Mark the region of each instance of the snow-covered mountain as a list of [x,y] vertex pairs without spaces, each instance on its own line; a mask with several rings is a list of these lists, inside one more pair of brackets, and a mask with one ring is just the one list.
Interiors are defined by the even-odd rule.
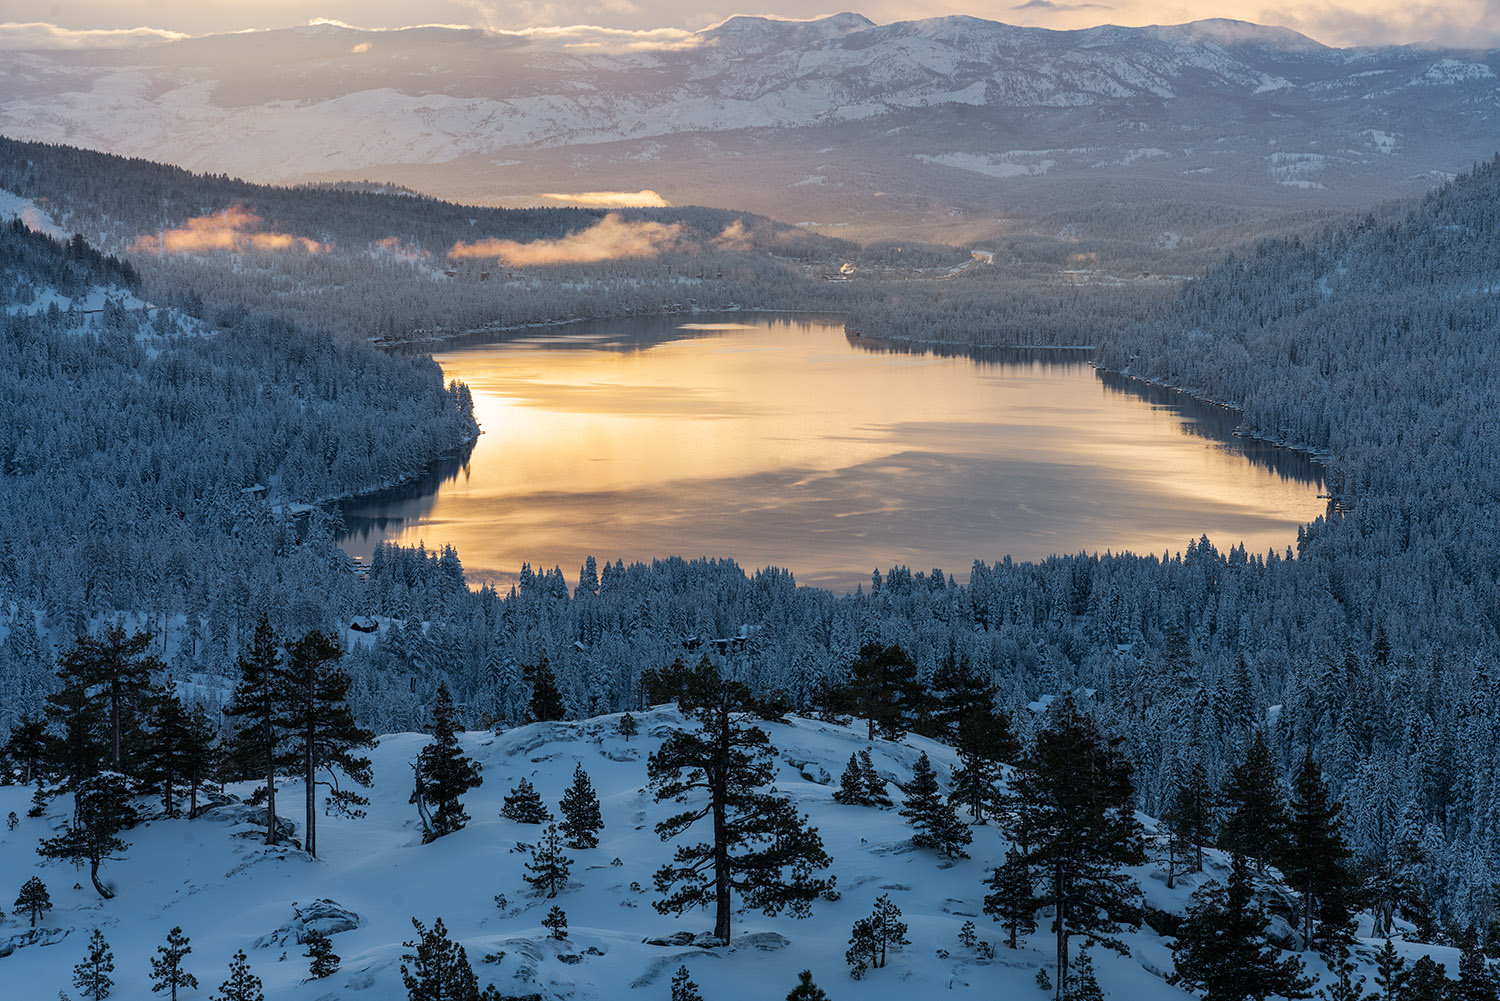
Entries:
[[[46,883],[54,906],[34,931],[14,913],[0,927],[0,952],[7,983],[22,986],[24,998],[52,998],[67,988],[93,929],[100,929],[114,953],[116,998],[148,998],[149,961],[172,927],[180,925],[193,947],[183,966],[198,978],[203,997],[224,979],[233,951],[243,948],[270,1001],[405,998],[399,974],[404,941],[413,939],[412,916],[428,927],[440,916],[484,983],[494,982],[506,996],[539,995],[546,999],[665,999],[673,971],[685,964],[708,999],[780,1000],[808,968],[831,997],[888,1001],[927,991],[954,991],[963,996],[1045,999],[1035,982],[1039,970],[1055,975],[1055,944],[1045,925],[1011,951],[1001,928],[982,912],[988,872],[1003,856],[1007,841],[992,827],[975,827],[971,858],[952,861],[911,844],[912,830],[895,810],[840,805],[831,797],[849,755],[870,746],[875,769],[886,780],[905,783],[924,750],[944,780],[958,763],[952,749],[921,737],[866,743],[862,726],[844,727],[795,717],[763,725],[778,750],[777,788],[812,818],[832,859],[838,899],[819,900],[807,921],[746,911],[736,915],[731,948],[702,948],[713,914],[660,915],[653,907],[652,875],[673,853],[652,828],[679,807],[655,803],[646,786],[646,757],[684,720],[674,707],[639,713],[640,735],[629,742],[618,733],[618,716],[462,735],[462,746],[482,767],[483,785],[463,796],[470,823],[457,833],[423,845],[416,812],[408,803],[412,761],[430,738],[416,734],[386,735],[372,753],[375,780],[367,818],[320,817],[318,861],[291,847],[267,848],[250,806],[226,801],[195,820],[158,818],[125,832],[126,856],[101,870],[117,897],[102,902],[83,873],[36,858],[36,840],[66,825],[70,800],[63,798],[42,818],[25,817],[29,789],[0,786],[0,814],[13,810],[20,818],[14,830],[0,826],[0,865],[6,894],[34,875]],[[591,776],[605,824],[598,848],[567,851],[574,861],[567,888],[551,899],[533,892],[522,877],[541,828],[500,818],[503,797],[525,778],[553,813],[578,764]],[[1164,982],[1173,962],[1166,938],[1145,926],[1125,936],[1130,956],[1094,950],[1104,994],[1120,1001],[1186,1001],[1193,996]],[[858,983],[843,958],[853,922],[867,915],[881,893],[902,909],[910,943]],[[1210,878],[1225,879],[1225,858],[1211,850],[1208,873],[1185,876],[1168,890],[1159,864],[1132,870],[1152,908],[1182,914],[1194,889]],[[310,926],[329,933],[343,966],[332,978],[310,981],[300,935]],[[300,831],[302,787],[290,781],[281,789],[281,817]],[[1453,973],[1457,951],[1397,941],[1408,962],[1429,952]],[[567,938],[552,939],[540,922],[554,903],[567,914]],[[1356,943],[1355,964],[1369,975],[1375,939]],[[958,938],[965,921],[974,921],[979,941],[967,947]],[[1324,962],[1307,953],[1308,973],[1328,977]]]
[[721,204],[863,232],[873,219],[924,223],[937,230],[982,231],[1000,217],[1096,203],[1161,199],[1245,206],[1352,204],[1417,191],[1495,151],[1500,101],[1500,52],[1447,52],[1419,46],[1335,50],[1284,29],[1220,19],[1174,26],[1050,31],[960,16],[879,25],[846,13],[802,23],[741,16],[695,34],[599,38],[583,29],[521,35],[436,27],[374,32],[325,23],[290,29],[192,38],[128,48],[17,49],[0,64],[0,133],[165,160],[197,169],[277,182],[355,176],[396,180],[447,196],[486,202],[544,201],[547,194],[652,189],[673,203]]

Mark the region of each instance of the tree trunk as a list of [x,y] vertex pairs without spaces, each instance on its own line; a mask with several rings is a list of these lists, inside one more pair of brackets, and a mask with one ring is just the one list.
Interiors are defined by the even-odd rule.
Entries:
[[107,899],[113,899],[114,893],[107,889],[100,880],[98,875],[99,859],[95,858],[90,860],[90,875],[93,886],[102,898]]
[[111,714],[112,749],[112,770],[123,773],[121,758],[121,735],[119,679],[117,675],[111,682],[110,708]]
[[1068,934],[1066,926],[1066,903],[1067,895],[1064,876],[1061,864],[1057,863],[1054,868],[1054,883],[1057,889],[1055,915],[1058,977],[1056,987],[1056,998],[1061,1001],[1067,996],[1068,948]]
[[268,719],[265,724],[267,743],[267,832],[266,844],[273,847],[277,842],[275,792],[275,761],[272,725]]
[[316,822],[315,801],[316,797],[314,747],[314,726],[309,715],[309,720],[304,736],[304,763],[306,823],[305,847],[310,856],[316,858]]

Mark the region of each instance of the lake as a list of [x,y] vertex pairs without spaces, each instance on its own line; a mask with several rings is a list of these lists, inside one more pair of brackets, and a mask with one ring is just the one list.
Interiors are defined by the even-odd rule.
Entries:
[[560,565],[572,581],[587,556],[629,562],[665,555],[731,557],[748,570],[772,564],[792,570],[799,582],[844,591],[897,563],[926,571],[938,567],[964,581],[974,560],[1035,559],[1062,552],[1177,552],[1203,534],[1224,549],[1241,542],[1254,555],[1294,546],[1297,527],[1324,512],[1322,467],[1297,453],[1233,436],[1234,412],[1095,371],[1080,352],[928,355],[890,351],[847,337],[837,317],[774,314],[616,319],[450,344],[434,355],[446,374],[470,385],[483,434],[467,456],[437,464],[424,481],[344,504],[345,550],[366,559],[379,541],[456,547],[471,581],[507,585],[527,561],[536,570]]

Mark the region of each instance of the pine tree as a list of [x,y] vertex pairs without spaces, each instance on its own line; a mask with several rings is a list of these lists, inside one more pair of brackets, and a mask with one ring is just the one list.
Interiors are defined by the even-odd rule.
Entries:
[[1085,943],[1079,950],[1076,958],[1070,966],[1068,988],[1065,994],[1073,1001],[1103,1001],[1104,995],[1095,975],[1089,947],[1092,943]]
[[839,788],[831,795],[835,801],[847,805],[857,805],[862,806],[871,805],[868,800],[863,779],[858,760],[855,754],[851,753],[846,767],[841,776]]
[[693,805],[655,825],[657,834],[664,841],[677,837],[702,820],[712,818],[711,841],[676,847],[673,861],[656,872],[655,888],[666,896],[653,904],[660,913],[681,913],[690,907],[714,905],[715,936],[728,945],[733,893],[739,891],[744,905],[774,915],[786,908],[797,917],[808,915],[812,901],[832,883],[813,874],[831,864],[818,833],[785,797],[761,790],[773,780],[775,749],[764,731],[745,722],[752,699],[746,685],[721,679],[709,664],[699,667],[678,703],[696,727],[671,734],[648,759],[648,781],[657,802],[673,801]]
[[683,964],[674,974],[670,986],[670,1001],[703,1001],[703,997],[696,984],[691,978],[688,969]]
[[561,835],[557,824],[549,824],[540,840],[534,847],[531,861],[526,864],[527,873],[522,876],[538,893],[545,893],[547,898],[554,898],[559,890],[567,887],[572,860],[564,855]]
[[1035,895],[1035,888],[1031,871],[1025,857],[1014,845],[1007,850],[1003,863],[995,868],[987,885],[993,892],[984,897],[984,912],[1000,923],[1007,933],[1009,949],[1019,948],[1018,939],[1033,932],[1036,927],[1035,913],[1042,903]]
[[627,711],[622,716],[618,725],[618,731],[624,738],[627,742],[639,733],[639,728],[637,722],[631,713]]
[[105,736],[109,756],[102,766],[124,774],[134,774],[135,763],[128,754],[140,730],[152,672],[165,670],[165,665],[148,653],[153,638],[149,632],[138,632],[128,637],[123,629],[110,626],[102,639],[79,637],[74,648],[59,659],[59,675],[65,687],[75,687],[86,693],[98,692],[103,700],[107,728]]
[[1326,944],[1338,944],[1351,914],[1354,876],[1349,860],[1351,854],[1340,833],[1340,805],[1332,801],[1326,785],[1309,749],[1297,777],[1287,840],[1278,862],[1289,886],[1301,895],[1304,946],[1312,947],[1316,918]]
[[1294,955],[1283,959],[1265,935],[1270,920],[1255,901],[1248,866],[1243,856],[1236,852],[1232,859],[1228,888],[1211,880],[1196,891],[1173,946],[1175,970],[1168,981],[1201,992],[1206,1001],[1261,1001],[1273,995],[1286,998],[1307,997],[1311,983],[1303,974],[1301,963]]
[[900,920],[902,912],[885,893],[877,897],[871,916],[857,920],[852,928],[846,958],[851,970],[851,976],[857,980],[862,979],[867,969],[880,969],[886,966],[889,950],[899,948],[910,943],[906,937],[907,925]]
[[1449,991],[1454,983],[1447,978],[1445,966],[1425,955],[1414,961],[1407,975],[1400,995],[1401,1001],[1445,1001],[1449,996]]
[[190,714],[172,689],[169,678],[168,686],[153,693],[147,701],[151,737],[145,752],[142,771],[145,777],[159,789],[165,814],[169,817],[178,817],[176,791],[179,786],[186,786],[188,773],[192,766],[190,743],[192,739],[192,723]]
[[420,752],[415,767],[415,786],[409,801],[416,805],[424,826],[424,842],[430,842],[463,828],[469,819],[462,806],[461,797],[468,790],[483,785],[479,765],[464,754],[459,747],[454,721],[455,711],[446,682],[440,682],[433,706],[433,741]]
[[262,982],[250,969],[246,953],[242,949],[235,952],[230,964],[228,977],[220,986],[218,993],[213,997],[212,1001],[265,1001]]
[[340,966],[341,958],[333,952],[330,937],[315,929],[307,931],[304,942],[308,949],[303,955],[310,960],[309,979],[324,979],[336,973]]
[[[320,785],[328,789],[327,808],[350,817],[361,817],[368,799],[339,785],[340,772],[357,786],[369,787],[372,782],[370,759],[354,754],[357,749],[374,746],[374,733],[357,726],[348,702],[349,675],[335,665],[343,653],[337,643],[323,632],[311,631],[290,646],[276,721],[286,740],[279,762],[300,771],[305,787],[305,851],[316,858],[317,789]],[[328,773],[328,781],[320,782],[317,777],[320,771]]]
[[241,773],[265,779],[252,802],[266,801],[267,846],[277,844],[276,775],[281,737],[277,722],[281,713],[282,677],[282,658],[278,641],[267,618],[263,616],[254,631],[250,645],[239,658],[240,679],[224,714],[232,720],[241,720],[231,736],[229,754]]
[[42,720],[23,713],[13,725],[9,736],[0,754],[11,769],[17,783],[23,785],[30,785],[38,776],[45,757],[47,742],[46,726]]
[[177,1001],[178,989],[189,990],[199,987],[196,978],[182,968],[182,959],[192,951],[187,938],[180,927],[174,926],[168,933],[165,945],[157,947],[157,956],[151,959],[151,977],[153,993],[169,991],[171,1001]]
[[972,843],[972,834],[967,826],[959,819],[950,803],[942,796],[935,771],[925,750],[914,766],[912,779],[906,790],[906,799],[900,813],[915,829],[912,841],[915,846],[935,848],[947,858],[968,858],[962,847]]
[[117,834],[134,821],[134,812],[129,803],[129,793],[124,776],[111,772],[101,772],[84,782],[75,792],[75,806],[72,824],[64,834],[39,842],[38,853],[43,856],[71,861],[75,866],[90,865],[90,877],[96,891],[105,899],[113,899],[114,893],[99,879],[99,867],[105,860],[117,860],[128,846]]
[[111,975],[114,971],[113,955],[100,930],[94,928],[88,942],[88,949],[85,959],[73,968],[73,985],[90,1001],[100,1001],[109,996],[113,986]]
[[567,936],[568,922],[564,910],[558,905],[553,905],[541,922],[542,926],[548,930],[552,938],[556,940],[565,940]]
[[562,720],[566,714],[561,694],[557,689],[555,676],[544,652],[536,665],[528,665],[524,671],[525,680],[530,684],[532,689],[529,706],[532,719],[539,722]]
[[1132,766],[1113,743],[1105,743],[1092,720],[1079,711],[1070,694],[1049,706],[1047,724],[1018,767],[1015,783],[1016,842],[1024,848],[1023,856],[1041,881],[1041,902],[1054,908],[1058,971],[1056,990],[1060,999],[1068,985],[1069,939],[1080,934],[1123,954],[1125,946],[1116,936],[1123,925],[1137,922],[1139,888],[1123,868],[1142,863],[1145,859],[1140,830],[1133,814]]
[[412,922],[419,938],[402,943],[405,948],[413,951],[403,954],[400,972],[408,994],[408,1001],[481,1001],[477,980],[462,946],[451,941],[441,918],[436,919],[430,931],[414,917]]
[[572,785],[565,792],[560,803],[560,811],[564,819],[560,826],[568,841],[570,847],[577,849],[596,848],[599,842],[598,832],[604,828],[599,801],[587,774],[579,763],[575,767]]
[[1258,876],[1264,877],[1266,863],[1279,857],[1286,840],[1289,821],[1285,799],[1270,750],[1263,735],[1257,731],[1242,763],[1233,769],[1221,793],[1227,812],[1220,835],[1220,844],[1224,849],[1240,852],[1255,863]]
[[983,823],[986,806],[995,798],[994,786],[999,777],[1002,762],[1014,759],[1020,749],[1011,729],[1008,717],[994,706],[999,693],[993,682],[980,676],[965,658],[955,661],[950,657],[933,675],[933,686],[937,693],[937,703],[932,720],[932,735],[951,743],[958,751],[960,766],[954,774],[954,788],[951,798],[967,807],[975,823]]
[[799,982],[787,995],[786,1001],[829,1001],[828,995],[813,982],[810,970],[803,970],[798,974]]
[[899,646],[868,643],[863,646],[849,671],[849,680],[841,695],[842,706],[849,712],[868,721],[868,739],[873,741],[877,733],[886,739],[899,740],[918,717],[923,700],[922,691],[917,683],[917,669],[909,654]]
[[865,797],[869,805],[880,807],[888,807],[893,805],[886,788],[886,784],[874,767],[871,752],[867,749],[862,749],[859,753],[861,775],[865,786]]
[[1479,936],[1471,929],[1463,937],[1458,969],[1459,979],[1450,986],[1447,997],[1452,1001],[1496,1001],[1498,995],[1495,975],[1489,968],[1487,958],[1480,945]]
[[14,903],[18,916],[22,911],[29,915],[31,927],[35,927],[44,912],[53,908],[46,885],[37,877],[33,876],[24,883]]
[[1318,997],[1324,1001],[1366,1001],[1367,996],[1362,989],[1365,979],[1362,975],[1356,979],[1352,976],[1355,968],[1351,962],[1344,960],[1337,964],[1334,981],[1331,985],[1320,990]]
[[1386,938],[1382,947],[1376,956],[1377,968],[1375,982],[1380,992],[1373,996],[1382,1001],[1398,1001],[1402,998],[1407,977],[1406,965],[1404,960],[1395,949],[1390,939]]
[[543,824],[551,821],[552,817],[545,807],[540,796],[528,780],[523,777],[517,786],[508,794],[504,798],[500,816],[513,822],[529,824]]
[[1189,771],[1188,777],[1179,785],[1163,818],[1176,836],[1193,850],[1193,872],[1201,872],[1203,868],[1203,850],[1211,835],[1213,802],[1206,772],[1202,764],[1195,762]]

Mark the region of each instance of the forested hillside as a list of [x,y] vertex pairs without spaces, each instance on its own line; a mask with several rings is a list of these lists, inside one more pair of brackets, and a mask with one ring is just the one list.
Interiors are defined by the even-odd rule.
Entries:
[[[1268,242],[1191,284],[1147,323],[1097,324],[1100,364],[1244,406],[1248,429],[1328,454],[1337,505],[1300,535],[1295,553],[1218,552],[1204,541],[1177,555],[1060,555],[1036,564],[975,564],[964,586],[942,571],[883,570],[853,596],[796,587],[790,570],[677,559],[524,572],[512,594],[466,589],[459,554],[381,550],[364,585],[342,568],[326,519],[292,520],[289,507],[401,474],[473,433],[460,388],[444,388],[431,363],[388,358],[253,315],[267,303],[304,301],[292,287],[278,299],[275,276],[239,285],[255,254],[196,272],[175,294],[223,297],[207,326],[139,302],[170,283],[168,267],[139,252],[130,258],[146,277],[138,295],[128,267],[8,229],[16,266],[6,265],[12,300],[3,319],[6,410],[30,416],[6,429],[0,664],[5,709],[35,714],[54,687],[52,660],[81,631],[121,615],[168,629],[158,639],[180,670],[228,677],[261,613],[284,635],[338,626],[350,646],[351,701],[363,725],[382,731],[414,728],[445,681],[470,726],[526,722],[544,661],[570,717],[634,707],[650,696],[643,672],[706,656],[729,677],[801,707],[846,679],[867,642],[901,646],[926,683],[946,664],[966,662],[996,684],[1024,742],[1035,735],[1038,717],[1021,708],[1073,690],[1135,763],[1139,806],[1159,813],[1197,766],[1219,788],[1261,732],[1281,780],[1295,776],[1310,752],[1344,806],[1345,834],[1365,873],[1363,885],[1436,939],[1477,931],[1491,943],[1500,865],[1492,852],[1500,803],[1500,702],[1494,695],[1497,643],[1496,400],[1500,164],[1489,163],[1422,202],[1303,237]],[[902,296],[946,303],[960,281],[903,280]],[[89,287],[99,313],[70,312],[61,289]],[[245,301],[197,284],[213,273]]]

